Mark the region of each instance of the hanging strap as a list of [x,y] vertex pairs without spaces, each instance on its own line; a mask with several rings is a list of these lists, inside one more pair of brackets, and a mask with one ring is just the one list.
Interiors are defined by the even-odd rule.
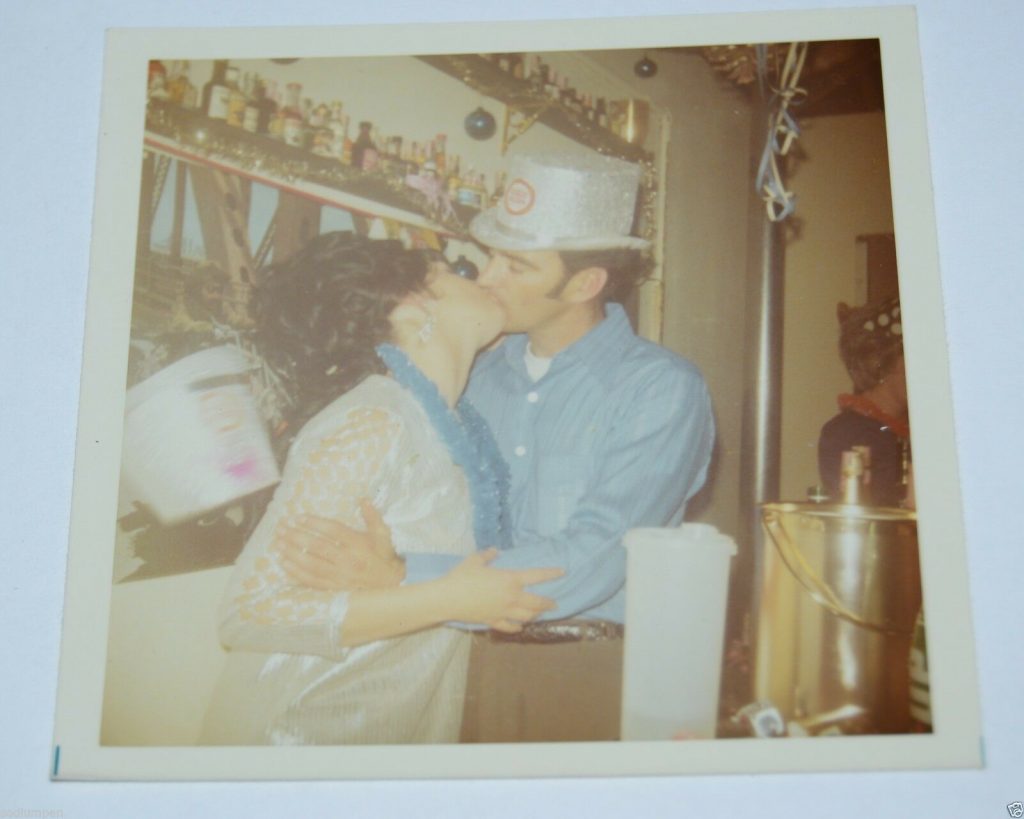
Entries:
[[[799,126],[788,109],[790,104],[806,96],[806,90],[797,86],[806,58],[808,43],[792,43],[789,47],[786,59],[779,77],[779,88],[773,88],[772,109],[768,117],[766,143],[759,165],[755,185],[765,203],[768,217],[773,222],[782,221],[795,210],[795,195],[786,188],[779,168],[778,157],[787,155],[794,141],[800,136]],[[757,62],[758,79],[763,95],[767,79],[767,55],[766,46],[758,45],[755,50]]]

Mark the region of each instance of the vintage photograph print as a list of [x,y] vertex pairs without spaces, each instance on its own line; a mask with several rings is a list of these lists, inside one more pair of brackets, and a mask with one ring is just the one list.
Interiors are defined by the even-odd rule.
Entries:
[[980,764],[976,684],[919,57],[912,9],[822,12],[502,25],[110,32],[108,44],[53,772],[56,779],[191,779],[571,776],[963,767]]

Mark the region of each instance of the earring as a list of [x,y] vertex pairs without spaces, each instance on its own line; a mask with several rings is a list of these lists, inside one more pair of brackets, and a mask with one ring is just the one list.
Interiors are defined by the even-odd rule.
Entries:
[[427,312],[427,318],[421,326],[417,335],[422,345],[428,343],[433,334],[435,328],[436,320],[434,314]]

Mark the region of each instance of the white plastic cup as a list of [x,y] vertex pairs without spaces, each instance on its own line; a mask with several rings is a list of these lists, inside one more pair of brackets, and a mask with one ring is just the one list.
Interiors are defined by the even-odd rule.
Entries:
[[142,503],[166,526],[193,518],[279,482],[280,477],[267,434],[245,375],[253,366],[244,352],[236,347],[224,346],[200,351],[175,362],[127,391],[121,477],[121,497]]
[[626,616],[621,727],[621,740],[652,740],[713,738],[716,730],[730,561],[737,551],[735,541],[708,524],[684,524],[678,528],[646,528],[629,530],[623,538],[627,554]]

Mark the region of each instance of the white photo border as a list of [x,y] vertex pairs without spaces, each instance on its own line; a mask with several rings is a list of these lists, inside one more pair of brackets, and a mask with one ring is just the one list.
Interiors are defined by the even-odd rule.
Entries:
[[[52,777],[59,780],[98,779],[165,780],[484,778],[882,770],[979,767],[981,734],[963,521],[916,20],[912,7],[858,9],[597,20],[341,27],[216,29],[125,29],[108,31],[81,391]],[[795,739],[728,739],[693,742],[266,748],[105,747],[99,744],[110,605],[114,531],[134,263],[148,60],[164,53],[187,59],[232,58],[373,56],[463,52],[556,51],[862,38],[880,39],[912,425],[934,726],[933,734]]]

